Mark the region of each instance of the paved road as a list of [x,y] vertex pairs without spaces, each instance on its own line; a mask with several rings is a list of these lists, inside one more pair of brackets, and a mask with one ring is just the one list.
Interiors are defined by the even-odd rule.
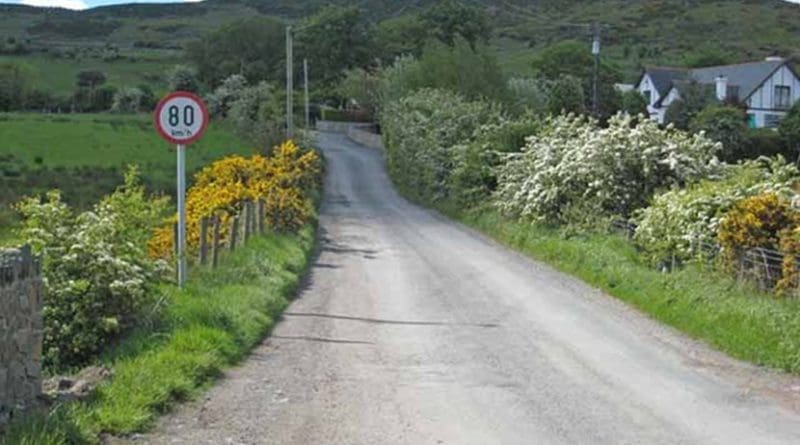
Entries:
[[323,134],[320,141],[328,162],[325,199],[321,219],[321,251],[305,287],[273,334],[246,363],[234,370],[202,399],[167,418],[147,441],[154,444],[645,444],[800,444],[800,381],[735,362],[659,325],[581,283],[513,253],[476,234],[406,202],[395,193],[383,170],[380,153],[352,144],[339,135]]

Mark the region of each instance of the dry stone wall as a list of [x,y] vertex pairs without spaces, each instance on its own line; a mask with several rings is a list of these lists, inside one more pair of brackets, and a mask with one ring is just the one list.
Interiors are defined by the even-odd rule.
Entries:
[[41,391],[41,365],[43,330],[42,310],[43,298],[43,286],[39,261],[31,255],[30,249],[26,247],[21,249],[0,249],[0,428],[12,418],[34,405]]

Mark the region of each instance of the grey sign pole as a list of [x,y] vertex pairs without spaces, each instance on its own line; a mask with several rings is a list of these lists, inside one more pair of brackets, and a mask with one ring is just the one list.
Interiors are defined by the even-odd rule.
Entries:
[[179,144],[177,147],[177,202],[178,212],[177,253],[178,284],[181,288],[185,285],[187,277],[186,246],[186,204],[185,200],[186,194],[185,166],[186,158],[186,149],[185,145]]

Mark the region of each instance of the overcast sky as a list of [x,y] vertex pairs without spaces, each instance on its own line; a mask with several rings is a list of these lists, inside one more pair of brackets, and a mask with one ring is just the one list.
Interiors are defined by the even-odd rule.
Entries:
[[[36,6],[57,6],[72,9],[83,9],[102,5],[128,3],[168,3],[191,2],[202,1],[200,0],[114,0],[0,0],[0,3],[14,3],[31,5]],[[800,0],[785,0],[795,3],[800,3]]]

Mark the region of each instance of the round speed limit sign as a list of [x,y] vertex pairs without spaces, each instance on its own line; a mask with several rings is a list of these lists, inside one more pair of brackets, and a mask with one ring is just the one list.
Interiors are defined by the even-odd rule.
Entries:
[[178,145],[187,145],[199,139],[207,128],[209,117],[207,109],[201,98],[194,94],[186,92],[176,92],[170,94],[160,101],[155,112],[155,124],[158,132],[165,140]]

